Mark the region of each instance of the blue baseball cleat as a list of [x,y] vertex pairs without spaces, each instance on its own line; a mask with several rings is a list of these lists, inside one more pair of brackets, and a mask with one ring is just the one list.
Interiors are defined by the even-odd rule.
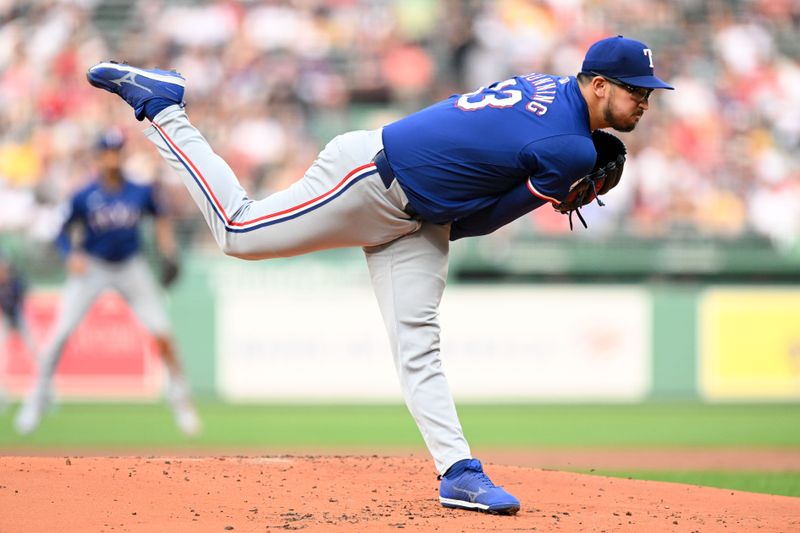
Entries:
[[520,508],[520,502],[501,487],[496,486],[483,471],[480,461],[476,459],[469,459],[463,466],[463,471],[459,474],[453,475],[448,472],[441,478],[440,489],[440,502],[445,507],[481,511],[494,514],[505,514],[509,515],[517,513]]
[[144,70],[122,63],[110,61],[99,63],[91,67],[87,72],[87,78],[90,84],[118,95],[134,108],[136,119],[142,121],[145,117],[145,103],[154,99],[161,99],[163,103],[184,105],[183,98],[185,86],[185,78],[176,72],[157,69]]

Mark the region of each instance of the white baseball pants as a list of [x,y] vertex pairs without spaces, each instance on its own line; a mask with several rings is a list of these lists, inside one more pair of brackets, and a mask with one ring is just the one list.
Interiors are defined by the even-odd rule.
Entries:
[[374,289],[384,320],[406,403],[419,428],[439,472],[444,473],[454,462],[471,457],[440,360],[438,309],[446,282],[449,245],[449,227],[420,222],[405,213],[407,198],[396,180],[387,188],[382,181],[372,160],[382,148],[381,131],[355,131],[335,137],[322,151],[303,177],[288,188],[260,200],[250,199],[225,161],[215,153],[181,108],[173,106],[159,113],[144,134],[157,146],[162,157],[177,171],[205,218],[217,243],[226,254],[246,259],[258,259],[293,256],[324,249],[357,246],[364,248]]
[[104,290],[112,289],[118,292],[127,302],[134,313],[147,330],[158,337],[170,334],[170,324],[159,288],[144,258],[140,255],[136,255],[119,263],[111,263],[89,256],[86,272],[80,275],[70,275],[62,294],[59,314],[51,337],[39,356],[39,366],[33,394],[42,398],[48,394],[51,381],[63,352],[64,346],[92,305]]

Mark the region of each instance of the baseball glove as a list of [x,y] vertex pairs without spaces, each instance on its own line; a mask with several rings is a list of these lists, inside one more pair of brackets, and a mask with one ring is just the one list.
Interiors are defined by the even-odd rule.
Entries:
[[162,257],[160,263],[159,283],[165,288],[169,288],[173,285],[180,275],[180,267],[178,262],[175,258],[169,257]]
[[596,199],[600,206],[604,205],[598,195],[604,195],[618,184],[621,178],[625,162],[626,150],[624,143],[614,135],[601,130],[595,130],[592,134],[592,138],[597,154],[596,162],[592,172],[574,182],[570,187],[566,197],[561,203],[554,205],[554,209],[564,214],[569,214],[570,228],[572,230],[572,212],[576,213],[584,227],[588,227],[580,212],[580,208],[590,203]]

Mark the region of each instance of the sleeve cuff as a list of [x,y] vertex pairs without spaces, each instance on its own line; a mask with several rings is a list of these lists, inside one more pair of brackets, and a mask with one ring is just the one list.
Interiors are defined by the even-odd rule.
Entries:
[[532,178],[527,179],[527,186],[529,190],[533,195],[554,205],[557,205],[561,203],[561,201],[557,199],[547,195],[537,190],[535,186],[533,185]]

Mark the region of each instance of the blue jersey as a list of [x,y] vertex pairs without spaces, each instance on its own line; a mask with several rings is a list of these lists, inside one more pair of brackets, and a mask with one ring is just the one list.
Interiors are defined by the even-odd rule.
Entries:
[[[71,200],[71,211],[65,222],[57,241],[58,248],[65,256],[73,246],[79,247],[92,256],[111,262],[123,261],[140,251],[139,225],[146,213],[159,217],[162,213],[155,199],[153,188],[123,180],[119,188],[109,189],[103,186],[99,181],[95,181],[76,193]],[[82,227],[83,231],[80,242],[72,243],[70,237],[71,227],[77,223]]]
[[597,157],[589,127],[588,108],[574,77],[559,77],[543,74],[530,74],[495,83],[471,93],[457,95],[386,126],[383,131],[384,150],[389,163],[411,204],[422,219],[436,223],[454,222],[465,219],[474,226],[464,235],[486,233],[547,202],[557,203],[563,200],[572,183],[592,170]]

